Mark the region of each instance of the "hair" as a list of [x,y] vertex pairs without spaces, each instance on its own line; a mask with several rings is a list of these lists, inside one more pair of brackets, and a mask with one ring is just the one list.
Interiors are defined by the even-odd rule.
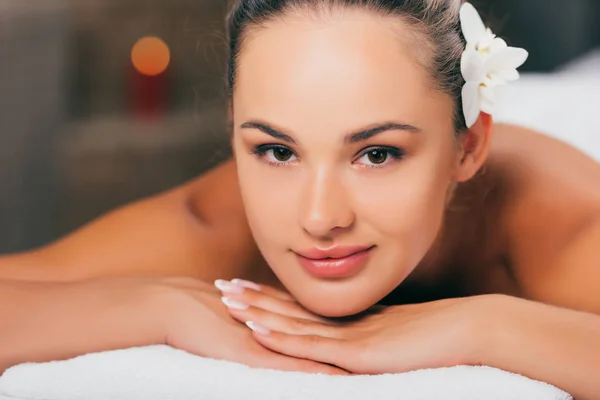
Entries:
[[454,130],[457,135],[467,130],[463,114],[461,92],[464,81],[459,63],[466,43],[460,27],[459,11],[464,0],[234,0],[227,17],[227,28],[229,47],[229,54],[227,72],[227,88],[230,98],[234,92],[239,58],[244,41],[253,30],[263,27],[266,23],[285,16],[293,12],[309,11],[321,13],[341,8],[358,8],[384,16],[397,17],[410,27],[409,41],[420,44],[412,47],[418,63],[427,70],[434,88],[454,98]]

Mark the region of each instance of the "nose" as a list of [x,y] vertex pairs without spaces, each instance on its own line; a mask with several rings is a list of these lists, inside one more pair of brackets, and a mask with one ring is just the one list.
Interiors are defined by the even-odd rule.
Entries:
[[300,224],[305,231],[311,235],[317,237],[325,237],[332,234],[336,230],[350,227],[354,223],[355,216],[353,211],[349,194],[342,181],[341,177],[328,170],[322,169],[310,177],[304,190],[304,195],[302,201],[302,207],[300,220]]

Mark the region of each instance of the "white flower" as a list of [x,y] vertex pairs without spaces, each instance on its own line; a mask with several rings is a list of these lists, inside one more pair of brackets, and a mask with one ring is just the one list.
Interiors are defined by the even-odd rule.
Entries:
[[486,28],[476,9],[470,3],[466,2],[461,6],[460,17],[461,26],[467,45],[461,60],[461,72],[466,82],[462,90],[463,107],[466,123],[469,128],[474,125],[482,111],[489,114],[493,114],[494,98],[494,87],[519,79],[519,74],[517,70],[528,58],[528,52],[522,48],[509,47],[505,41],[495,36],[490,29]]

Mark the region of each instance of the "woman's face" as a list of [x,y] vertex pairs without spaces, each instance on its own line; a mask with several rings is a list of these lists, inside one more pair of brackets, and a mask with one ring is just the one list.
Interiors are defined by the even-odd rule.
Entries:
[[403,281],[424,257],[434,242],[441,227],[445,205],[457,157],[453,128],[453,104],[449,97],[433,89],[426,74],[415,61],[413,48],[401,44],[404,27],[401,23],[363,13],[346,11],[322,19],[290,17],[274,22],[253,33],[242,49],[233,102],[234,133],[233,142],[242,194],[249,223],[257,244],[273,271],[294,297],[309,310],[325,316],[343,316],[358,313],[377,303]]

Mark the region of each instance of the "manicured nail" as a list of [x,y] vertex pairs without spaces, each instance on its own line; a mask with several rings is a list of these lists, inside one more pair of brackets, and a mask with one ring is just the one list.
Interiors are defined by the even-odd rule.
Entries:
[[239,279],[232,279],[231,282],[232,283],[239,286],[244,288],[248,288],[256,291],[260,291],[261,290],[261,286],[253,282],[245,280]]
[[246,324],[250,329],[259,334],[264,335],[268,335],[270,332],[270,330],[252,321],[247,321]]
[[249,308],[249,305],[243,302],[226,297],[222,297],[221,299],[222,301],[228,308],[240,310],[245,310]]
[[228,281],[219,279],[214,282],[215,287],[221,291],[227,293],[233,293],[238,294],[243,292],[245,289],[241,286]]

